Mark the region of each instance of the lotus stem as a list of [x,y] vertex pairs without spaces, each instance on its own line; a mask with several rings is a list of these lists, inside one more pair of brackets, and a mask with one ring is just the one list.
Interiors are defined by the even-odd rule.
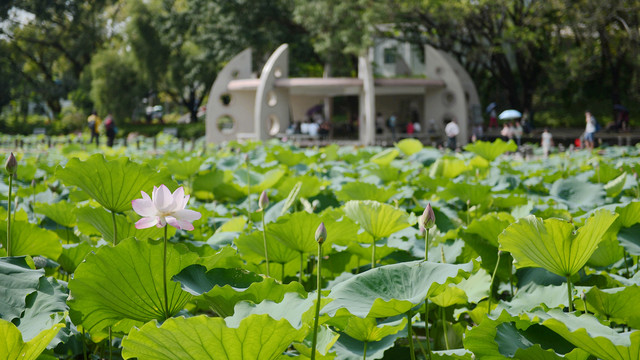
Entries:
[[447,331],[445,317],[445,311],[444,307],[441,307],[441,313],[443,332],[445,342],[446,350],[449,350],[449,345]]
[[372,269],[375,268],[376,260],[376,239],[377,238],[373,237],[372,244],[372,254],[371,267]]
[[425,229],[425,261],[428,261],[428,257],[429,241],[429,230],[431,229]]
[[318,249],[317,272],[317,295],[315,311],[315,315],[313,335],[312,343],[311,356],[311,360],[315,360],[316,353],[317,341],[319,322],[321,302],[321,270],[322,248],[322,243],[318,241]]
[[112,360],[112,329],[110,325],[108,332],[108,343],[109,355],[109,359]]
[[409,340],[410,352],[411,360],[415,360],[415,354],[413,338],[412,323],[412,312],[410,309],[407,314],[408,322],[408,334]]
[[300,252],[300,263],[299,280],[300,284],[302,284],[302,279],[304,264],[304,256],[303,252]]
[[263,234],[264,248],[266,263],[266,273],[267,277],[270,277],[269,268],[268,250],[267,247],[266,231],[265,216],[265,211],[262,211],[262,218]]
[[568,302],[569,312],[573,312],[574,310],[572,300],[572,286],[570,276],[566,276],[567,282],[568,298]]
[[86,339],[85,330],[83,326],[82,333],[82,338],[83,356],[84,360],[87,360],[87,354],[86,343]]
[[511,296],[513,297],[515,294],[513,280],[513,260],[511,261],[509,272],[509,279]]
[[488,316],[491,312],[491,307],[493,291],[494,282],[496,274],[498,270],[499,265],[501,256],[501,250],[499,250],[498,253],[496,264],[491,279],[489,291],[488,304],[487,314]]
[[285,277],[285,263],[283,263],[285,262],[281,263],[281,281],[284,285]]
[[367,352],[367,346],[368,342],[366,341],[364,341],[363,356],[363,360],[366,360]]
[[167,225],[165,225],[164,230],[164,237],[163,260],[163,282],[165,313],[165,319],[168,319],[170,317],[168,300],[167,285],[166,273],[167,261],[167,241],[168,243],[167,236]]
[[8,204],[7,221],[7,255],[8,257],[12,256],[11,247],[11,204],[12,184],[13,174],[9,174],[9,192],[8,201],[7,206]]
[[[111,211],[113,223],[113,228],[114,232],[113,237],[114,235],[113,242],[113,246],[116,246],[117,244],[117,230],[116,215],[114,211]],[[165,230],[166,232],[166,228],[165,226]]]
[[630,274],[628,262],[628,254],[626,250],[624,252],[624,260],[626,272],[626,278],[630,278]]
[[431,360],[432,356],[431,355],[431,348],[430,341],[429,328],[429,324],[428,317],[429,309],[428,294],[425,299],[425,331],[427,350],[428,360]]

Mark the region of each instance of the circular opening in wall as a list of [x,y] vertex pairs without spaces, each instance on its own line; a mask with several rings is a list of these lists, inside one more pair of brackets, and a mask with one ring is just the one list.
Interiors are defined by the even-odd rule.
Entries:
[[282,71],[280,68],[275,68],[274,72],[274,76],[277,78],[281,78],[283,76],[283,72]]
[[233,70],[231,73],[232,78],[236,79],[236,77],[237,79],[239,75],[239,71],[237,70]]
[[280,129],[280,122],[277,116],[273,114],[269,116],[268,121],[268,131],[269,135],[274,136],[278,134]]
[[436,67],[435,71],[437,75],[442,75],[444,72],[445,71],[444,68],[440,67]]
[[278,101],[276,93],[273,91],[269,91],[267,94],[267,102],[268,106],[273,107],[277,105]]
[[231,100],[231,95],[227,93],[220,95],[220,99],[221,103],[225,106],[227,106],[230,104]]
[[443,93],[443,97],[442,98],[443,103],[446,107],[450,107],[454,105],[456,100],[456,97],[454,93],[450,91],[447,91]]
[[223,115],[216,120],[216,125],[218,130],[223,134],[230,134],[234,132],[235,126],[235,121],[231,116],[227,115]]

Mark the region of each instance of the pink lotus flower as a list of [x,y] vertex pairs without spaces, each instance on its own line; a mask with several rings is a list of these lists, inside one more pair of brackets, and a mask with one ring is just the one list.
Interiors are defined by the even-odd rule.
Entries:
[[152,198],[145,192],[141,190],[142,199],[138,199],[132,200],[133,211],[144,217],[136,222],[135,226],[138,230],[154,226],[163,227],[168,224],[179,229],[190,230],[194,229],[192,222],[200,218],[201,214],[197,211],[186,209],[185,208],[190,197],[189,194],[185,196],[183,187],[180,187],[172,193],[164,184],[159,187],[154,187],[152,194]]

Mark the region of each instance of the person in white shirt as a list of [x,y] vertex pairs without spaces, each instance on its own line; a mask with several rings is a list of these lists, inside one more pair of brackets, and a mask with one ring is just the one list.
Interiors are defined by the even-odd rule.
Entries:
[[589,111],[585,111],[585,121],[586,123],[584,139],[585,147],[591,151],[594,147],[594,134],[596,131],[596,119]]
[[549,156],[550,149],[553,144],[552,134],[549,132],[548,128],[545,128],[543,134],[542,132],[541,141],[541,145],[543,149],[545,158]]
[[456,119],[452,119],[446,126],[445,129],[445,133],[448,139],[447,145],[450,149],[455,151],[455,150],[457,146],[456,142],[456,138],[460,131],[459,127],[457,123]]

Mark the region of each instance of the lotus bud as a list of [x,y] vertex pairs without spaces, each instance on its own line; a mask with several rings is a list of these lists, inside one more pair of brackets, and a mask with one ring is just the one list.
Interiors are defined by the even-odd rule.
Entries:
[[327,234],[325,226],[323,222],[318,226],[318,227],[315,234],[315,240],[320,244],[321,244],[326,240],[327,236]]
[[263,191],[260,196],[258,203],[258,204],[260,211],[266,210],[265,209],[268,207],[269,203],[269,199],[266,190],[263,190]]
[[5,168],[8,174],[12,175],[16,173],[17,169],[17,161],[13,153],[11,152],[5,164]]
[[422,214],[419,219],[420,232],[423,233],[428,229],[431,229],[435,224],[435,215],[430,203],[429,203]]

